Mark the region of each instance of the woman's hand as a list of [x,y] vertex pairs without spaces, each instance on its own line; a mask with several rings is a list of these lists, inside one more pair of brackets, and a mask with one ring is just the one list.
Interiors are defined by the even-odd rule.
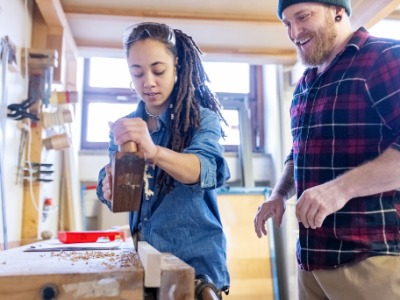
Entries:
[[122,118],[113,123],[109,122],[110,129],[111,129],[114,136],[114,142],[116,145],[120,145],[131,140],[137,144],[138,150],[144,153],[146,159],[152,160],[156,155],[158,150],[156,145],[152,141],[146,122],[140,118]]
[[108,201],[112,201],[112,182],[111,165],[109,164],[105,166],[105,169],[106,175],[102,181],[102,190],[104,198],[105,199]]

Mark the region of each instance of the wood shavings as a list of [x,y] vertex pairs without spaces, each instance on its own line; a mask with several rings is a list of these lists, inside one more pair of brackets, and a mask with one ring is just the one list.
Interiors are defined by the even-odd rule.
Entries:
[[129,267],[133,265],[134,266],[139,266],[139,258],[136,253],[136,257],[135,258],[135,254],[131,253],[124,253],[121,255],[120,262],[120,266],[123,267]]
[[149,200],[150,197],[154,195],[154,192],[150,189],[149,184],[149,179],[152,178],[153,178],[149,172],[149,163],[147,163],[145,164],[144,179],[143,177],[144,183],[144,193],[146,197],[146,200]]
[[87,251],[83,252],[73,251],[60,251],[50,254],[54,257],[58,257],[61,259],[67,259],[71,261],[73,266],[75,263],[84,262],[87,266],[90,260],[96,260],[97,265],[99,259],[104,259],[106,260],[99,263],[104,266],[108,269],[116,268],[115,267],[120,255],[114,252],[110,251],[105,252],[101,251]]
[[[78,251],[60,251],[56,252],[52,252],[51,255],[53,257],[57,257],[61,259],[70,260],[74,266],[77,263],[84,263],[89,266],[91,260],[95,261],[97,266],[99,264],[109,269],[113,269],[118,266],[123,267],[140,266],[139,262],[139,258],[137,254],[130,252],[126,252],[106,251],[108,252],[100,251],[84,251],[86,252]],[[103,259],[103,261],[99,262],[99,259]]]

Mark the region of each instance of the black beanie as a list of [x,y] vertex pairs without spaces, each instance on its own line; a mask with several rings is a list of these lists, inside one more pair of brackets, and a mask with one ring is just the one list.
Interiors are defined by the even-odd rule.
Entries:
[[328,5],[339,6],[345,8],[346,13],[350,16],[351,14],[351,7],[350,0],[279,0],[278,5],[277,14],[280,19],[282,19],[282,14],[284,10],[285,9],[289,6],[300,3],[312,2],[324,4]]

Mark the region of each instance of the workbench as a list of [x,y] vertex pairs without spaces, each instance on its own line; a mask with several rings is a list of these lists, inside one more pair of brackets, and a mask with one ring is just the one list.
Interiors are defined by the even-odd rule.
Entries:
[[[55,299],[60,300],[83,299],[122,299],[149,299],[147,294],[150,289],[152,294],[159,300],[170,299],[194,299],[194,269],[170,253],[161,253],[161,258],[159,283],[157,287],[146,287],[145,282],[147,270],[143,265],[131,241],[121,242],[117,241],[106,243],[86,243],[81,245],[89,246],[83,250],[79,248],[67,251],[56,249],[60,247],[77,247],[79,244],[63,244],[57,240],[48,240],[0,252],[0,299],[15,300]],[[52,251],[40,251],[44,249],[52,248]]]

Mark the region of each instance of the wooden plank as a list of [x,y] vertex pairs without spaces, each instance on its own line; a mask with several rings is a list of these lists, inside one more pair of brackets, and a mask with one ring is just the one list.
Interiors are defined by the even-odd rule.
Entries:
[[[33,45],[46,49],[56,49],[58,53],[58,67],[54,69],[53,81],[58,83],[62,83],[65,76],[69,72],[68,67],[72,65],[71,61],[77,61],[77,48],[65,15],[59,0],[35,0],[33,24],[33,39],[38,39],[32,41]],[[76,84],[67,83],[69,88]],[[39,37],[35,38],[35,33],[39,34]],[[68,52],[68,60],[64,57]]]
[[158,300],[165,300],[175,299],[184,300],[193,300],[194,296],[194,292],[195,286],[194,287],[195,272],[194,268],[184,262],[175,256],[169,253],[163,253],[161,261],[161,278],[160,287],[158,291]]
[[41,49],[52,49],[57,51],[57,65],[53,69],[53,82],[61,82],[61,72],[63,48],[63,28],[59,26],[55,25],[49,26],[43,16],[42,12],[38,6],[34,4],[33,13],[32,36],[32,48]]
[[[39,214],[38,212],[41,182],[36,182],[24,181],[23,186],[23,203],[22,216],[21,239],[21,244],[27,244],[38,240]],[[32,121],[30,131],[31,138],[26,142],[25,151],[25,160],[32,162],[40,162],[41,158],[43,145],[42,142],[42,123],[38,122]],[[40,100],[31,107],[30,112],[36,114],[40,114],[42,102]]]
[[61,150],[62,152],[62,175],[63,173],[61,188],[61,196],[60,203],[61,209],[59,212],[59,229],[67,231],[79,231],[83,229],[83,224],[82,209],[80,201],[80,190],[79,179],[76,160],[76,155],[74,152],[73,144],[69,148]]
[[32,31],[31,46],[32,48],[43,49],[47,49],[47,26],[39,9],[37,5],[33,5],[32,22]]
[[64,14],[60,1],[56,0],[35,0],[36,3],[44,19],[46,24],[54,26],[58,26],[63,27],[65,23],[63,19],[64,18]]
[[140,258],[142,264],[145,271],[144,286],[147,287],[160,287],[161,279],[161,253],[149,244],[143,241],[138,241],[138,254]]
[[55,291],[57,300],[84,299],[108,299],[112,300],[137,299],[143,299],[143,282],[144,272],[137,254],[133,246],[119,250],[81,251],[63,252],[22,252],[31,246],[25,246],[0,252],[0,294],[2,299],[15,300],[23,299],[42,300],[41,294],[45,288],[49,292]]

